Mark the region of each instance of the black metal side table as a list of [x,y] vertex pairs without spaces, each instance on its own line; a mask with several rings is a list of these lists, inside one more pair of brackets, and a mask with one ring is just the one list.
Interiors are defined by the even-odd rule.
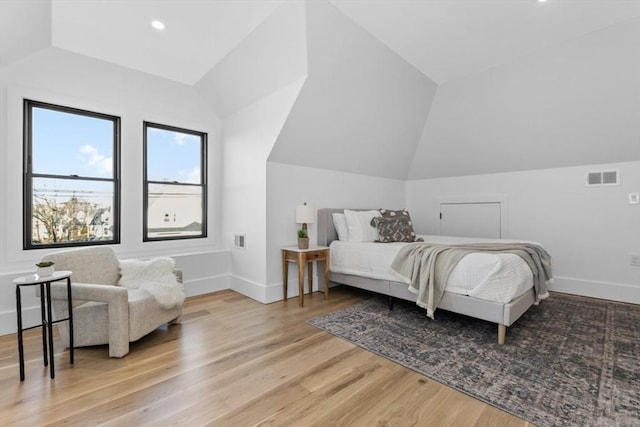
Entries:
[[[42,327],[43,352],[44,366],[50,365],[50,376],[53,380],[55,376],[54,363],[53,336],[52,329],[53,324],[69,320],[69,336],[70,364],[74,363],[73,319],[71,281],[71,271],[57,271],[49,276],[39,276],[35,274],[19,277],[12,281],[16,286],[16,297],[19,357],[20,369],[20,380],[24,381],[25,377],[23,339],[23,331]],[[25,286],[39,286],[41,298],[41,323],[27,328],[23,328],[22,321],[22,316],[21,293],[20,288]],[[51,303],[51,283],[66,279],[67,286],[68,308],[69,313],[68,317],[60,319],[54,321]]]

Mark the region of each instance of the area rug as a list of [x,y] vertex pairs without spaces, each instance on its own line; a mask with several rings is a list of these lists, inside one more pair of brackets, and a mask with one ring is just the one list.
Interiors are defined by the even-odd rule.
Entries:
[[388,310],[386,298],[377,297],[337,312],[310,319],[310,324],[539,426],[640,426],[640,306],[565,295],[553,293],[551,297],[534,306],[509,328],[505,345],[497,345],[497,325],[488,322],[440,310],[436,311],[435,320],[427,319],[424,310],[407,301],[396,301],[393,311]]

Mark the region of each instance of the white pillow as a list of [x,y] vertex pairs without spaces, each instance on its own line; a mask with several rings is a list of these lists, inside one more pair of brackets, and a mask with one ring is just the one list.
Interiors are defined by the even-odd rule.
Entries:
[[344,213],[334,213],[332,214],[334,226],[336,230],[338,237],[340,241],[348,241],[348,228],[345,215]]
[[370,224],[372,218],[382,216],[378,210],[362,211],[354,211],[346,209],[344,210],[348,231],[348,241],[373,241],[378,240],[378,229]]

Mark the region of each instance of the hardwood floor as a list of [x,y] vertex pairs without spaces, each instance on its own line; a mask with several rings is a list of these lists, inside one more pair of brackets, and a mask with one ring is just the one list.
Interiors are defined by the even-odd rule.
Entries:
[[0,337],[0,422],[3,426],[74,425],[135,426],[139,425],[286,426],[532,426],[526,422],[306,324],[307,319],[351,305],[369,296],[356,289],[333,288],[328,302],[318,292],[305,299],[305,308],[299,308],[297,299],[264,305],[229,290],[191,298],[186,301],[182,324],[162,328],[132,344],[130,353],[123,359],[109,359],[106,346],[76,349],[74,366],[68,365],[68,351],[56,346],[56,379],[51,381],[42,362],[42,345],[39,329],[25,333],[26,379],[22,384],[19,380],[16,334]]

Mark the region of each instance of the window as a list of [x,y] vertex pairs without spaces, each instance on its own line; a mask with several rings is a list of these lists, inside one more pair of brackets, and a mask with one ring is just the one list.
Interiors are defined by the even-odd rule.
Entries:
[[143,241],[149,241],[196,238],[207,237],[206,215],[207,207],[206,151],[207,147],[207,134],[200,132],[163,125],[144,122],[144,213],[143,220],[144,234]]
[[23,245],[25,249],[31,249],[119,243],[119,160],[120,118],[113,116],[29,100],[24,100],[24,229]]

